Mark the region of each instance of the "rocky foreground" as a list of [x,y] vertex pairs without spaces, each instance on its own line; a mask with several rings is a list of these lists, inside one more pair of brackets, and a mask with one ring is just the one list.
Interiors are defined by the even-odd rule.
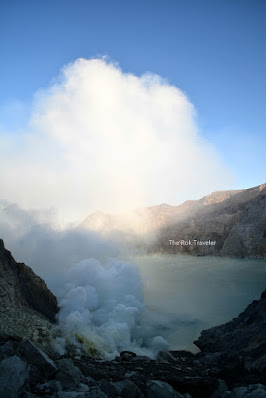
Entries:
[[[16,263],[11,254],[6,249],[1,241],[0,250],[0,290],[1,300],[0,323],[0,398],[27,398],[40,397],[63,398],[113,398],[117,397],[134,398],[239,398],[243,397],[252,398],[266,397],[266,290],[261,296],[260,300],[252,302],[244,312],[227,324],[215,327],[202,332],[195,344],[200,348],[201,352],[195,354],[185,351],[163,352],[154,360],[125,351],[112,361],[94,358],[84,355],[77,356],[70,353],[60,357],[51,347],[52,338],[51,329],[57,309],[56,299],[47,288],[44,282],[23,264]],[[40,304],[32,303],[33,296],[28,292],[34,292],[36,300],[40,297]]]

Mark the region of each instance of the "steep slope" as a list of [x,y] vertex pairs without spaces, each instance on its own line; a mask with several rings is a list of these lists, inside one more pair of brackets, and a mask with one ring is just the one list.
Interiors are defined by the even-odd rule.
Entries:
[[178,206],[172,206],[168,204],[162,204],[145,208],[140,208],[123,213],[113,214],[104,213],[98,210],[90,214],[85,220],[80,223],[79,227],[95,231],[104,232],[109,232],[118,230],[124,232],[147,233],[151,232],[163,227],[172,225],[185,219],[204,207],[214,203],[218,203],[223,201],[242,191],[243,190],[233,190],[231,191],[222,191],[214,192],[198,200],[188,200]]
[[266,289],[261,295],[260,300],[255,300],[236,318],[225,324],[202,331],[198,340],[193,343],[202,350],[200,351],[212,353],[217,352],[229,353],[232,355],[243,355],[255,358],[259,357],[266,352]]
[[[257,187],[241,191],[226,199],[218,203],[212,203],[198,209],[181,221],[165,227],[161,229],[157,239],[150,250],[155,252],[176,253],[185,253],[197,255],[219,255],[224,256],[247,257],[266,258],[266,183]],[[202,242],[211,241],[216,242],[212,245],[200,244],[194,240]],[[170,244],[169,239],[180,243],[178,244]]]
[[8,305],[19,308],[26,308],[34,310],[45,317],[49,320],[53,321],[58,310],[57,302],[56,298],[47,287],[44,281],[32,271],[32,269],[22,263],[17,263],[14,259],[9,251],[5,249],[3,240],[0,240],[0,298],[2,302],[8,303]]
[[[124,233],[124,237],[130,244],[150,253],[180,253],[196,255],[214,255],[238,257],[245,257],[266,258],[266,183],[253,188],[242,190],[222,191],[214,192],[198,200],[189,200],[178,206],[172,206],[165,204],[136,210],[122,214],[106,214],[99,211],[92,213],[80,224],[80,228],[94,230],[109,235],[119,231],[120,243]],[[214,244],[200,244],[199,242],[210,242]],[[178,244],[170,244],[170,240]]]

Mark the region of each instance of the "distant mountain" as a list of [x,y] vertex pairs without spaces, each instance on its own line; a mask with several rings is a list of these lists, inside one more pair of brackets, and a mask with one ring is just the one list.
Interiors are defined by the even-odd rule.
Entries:
[[[186,253],[196,255],[214,255],[238,257],[245,257],[266,258],[266,183],[256,187],[236,192],[232,195],[220,201],[209,202],[205,205],[201,205],[190,212],[183,220],[167,225],[160,229],[156,240],[150,250],[153,251],[167,253]],[[170,240],[180,243],[175,244],[171,244]],[[217,192],[217,197],[219,197],[219,192]],[[206,203],[201,199],[202,203]]]
[[123,213],[113,214],[104,213],[98,210],[90,214],[85,220],[81,222],[80,227],[101,232],[108,232],[117,230],[125,232],[145,233],[150,232],[162,227],[171,225],[183,220],[196,211],[201,208],[208,205],[221,202],[244,190],[232,190],[230,191],[219,191],[203,197],[199,200],[188,200],[178,206],[172,206],[168,204],[162,204],[150,207],[140,208]]
[[119,232],[132,237],[132,243],[150,253],[154,252],[169,253],[182,253],[196,255],[214,255],[240,257],[247,257],[266,258],[266,183],[253,188],[242,190],[234,190],[214,192],[198,200],[189,200],[178,206],[173,206],[165,204],[134,210],[130,212],[118,214],[108,214],[98,211],[91,214],[81,223],[79,227],[100,232],[108,235]]

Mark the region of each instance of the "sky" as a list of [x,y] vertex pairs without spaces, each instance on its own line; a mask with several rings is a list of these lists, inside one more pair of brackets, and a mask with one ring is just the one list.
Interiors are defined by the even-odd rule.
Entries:
[[178,204],[187,199],[196,199],[215,190],[247,188],[266,182],[265,127],[266,57],[265,53],[266,31],[266,2],[257,0],[195,0],[137,1],[2,0],[0,4],[0,109],[1,167],[0,172],[1,198],[9,202],[17,202],[26,208],[51,207],[62,208],[67,219],[74,220],[97,208],[109,211],[116,211],[122,208],[163,203]]

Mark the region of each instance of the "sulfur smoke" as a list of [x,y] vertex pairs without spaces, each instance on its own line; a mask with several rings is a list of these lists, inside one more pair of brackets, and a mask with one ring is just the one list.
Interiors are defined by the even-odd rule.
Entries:
[[15,204],[2,203],[0,210],[0,235],[4,238],[6,247],[10,249],[17,260],[22,261],[33,268],[36,273],[44,278],[51,290],[56,294],[61,309],[58,315],[58,325],[55,329],[55,336],[54,347],[60,354],[64,354],[70,345],[77,355],[82,351],[90,354],[103,356],[108,359],[114,358],[121,350],[131,350],[137,353],[153,357],[161,350],[167,349],[168,345],[165,339],[157,335],[157,327],[146,321],[146,309],[143,303],[143,287],[139,271],[136,265],[118,259],[119,250],[114,243],[93,232],[75,229],[63,230],[55,229],[47,222],[48,218],[53,218],[53,214],[42,211],[25,211]]
[[66,345],[73,344],[77,353],[86,350],[90,353],[96,352],[111,360],[123,350],[130,350],[136,353],[153,357],[161,350],[167,349],[168,345],[165,339],[159,336],[146,335],[145,322],[142,317],[145,312],[145,308],[143,304],[142,287],[139,271],[135,265],[123,261],[113,260],[104,265],[96,259],[87,259],[70,268],[67,274],[67,281],[59,297],[60,312],[58,317],[61,336],[55,339],[54,346],[60,354],[64,354]]

